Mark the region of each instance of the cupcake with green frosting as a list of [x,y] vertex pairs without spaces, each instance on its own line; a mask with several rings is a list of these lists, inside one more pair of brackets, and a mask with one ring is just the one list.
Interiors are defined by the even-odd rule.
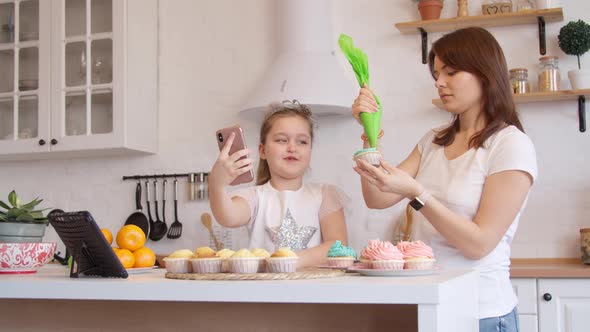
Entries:
[[380,165],[380,161],[382,157],[382,155],[380,151],[375,148],[366,148],[356,152],[353,157],[353,161],[357,162],[360,160],[364,160],[370,164],[377,167]]
[[328,252],[327,256],[327,261],[329,266],[346,268],[352,266],[357,256],[356,255],[355,251],[351,248],[343,245],[340,240],[336,240]]

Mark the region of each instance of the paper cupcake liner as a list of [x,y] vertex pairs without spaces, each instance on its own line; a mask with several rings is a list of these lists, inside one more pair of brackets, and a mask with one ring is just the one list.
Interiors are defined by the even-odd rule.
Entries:
[[351,257],[327,257],[327,262],[329,266],[346,268],[347,267],[353,266],[355,258]]
[[174,273],[188,273],[192,272],[191,265],[189,259],[190,258],[164,258],[165,265],[167,272]]
[[222,260],[219,258],[196,258],[190,260],[192,266],[193,272],[205,274],[210,273],[220,273],[221,271]]
[[268,272],[273,273],[287,273],[296,272],[296,268],[299,257],[272,257],[266,259],[267,264]]
[[356,163],[357,160],[364,160],[371,164],[375,166],[379,166],[380,164],[380,160],[382,156],[381,152],[377,150],[378,151],[370,151],[364,152],[357,154],[353,157],[353,159]]
[[404,269],[413,270],[428,270],[433,269],[434,265],[435,259],[431,259],[425,258],[423,259],[414,259],[406,260],[404,265]]
[[387,270],[400,270],[404,269],[404,264],[406,263],[402,260],[373,260],[372,263],[372,269]]
[[255,273],[258,271],[259,261],[259,257],[246,257],[242,258],[229,258],[228,260],[229,268],[229,272],[234,273],[246,274],[251,273]]

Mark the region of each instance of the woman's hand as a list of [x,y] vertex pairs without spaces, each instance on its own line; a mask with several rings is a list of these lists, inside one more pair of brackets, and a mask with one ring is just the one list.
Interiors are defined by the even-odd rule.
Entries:
[[224,146],[221,150],[208,178],[209,186],[215,188],[222,188],[228,185],[240,175],[249,171],[253,168],[252,159],[246,157],[250,152],[249,148],[238,151],[231,155],[228,155],[236,134],[231,133]]
[[378,168],[363,160],[359,160],[356,167],[354,169],[363,179],[375,186],[381,191],[401,195],[407,198],[413,198],[419,196],[424,190],[421,184],[408,174],[400,169],[390,165],[382,159],[380,161],[382,168]]
[[361,89],[358,97],[354,101],[352,108],[352,116],[356,119],[359,124],[361,123],[360,118],[360,113],[373,113],[378,111],[378,105],[374,97],[371,89],[365,84]]

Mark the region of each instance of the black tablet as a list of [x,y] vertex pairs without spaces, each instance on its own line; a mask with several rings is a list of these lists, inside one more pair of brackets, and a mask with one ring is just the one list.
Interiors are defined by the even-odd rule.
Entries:
[[76,278],[81,274],[89,276],[127,278],[128,274],[116,255],[102,234],[98,226],[89,212],[85,211],[77,212],[56,212],[48,215],[49,222],[54,228],[68,250],[72,257],[72,264],[69,277]]

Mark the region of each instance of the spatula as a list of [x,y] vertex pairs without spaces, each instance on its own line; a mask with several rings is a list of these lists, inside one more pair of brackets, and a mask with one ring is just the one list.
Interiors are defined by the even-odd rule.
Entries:
[[203,213],[201,216],[201,221],[203,225],[207,228],[214,242],[217,251],[221,250],[222,249],[220,244],[217,239],[216,235],[214,234],[211,215],[208,213]]
[[178,221],[177,204],[177,181],[175,178],[174,183],[174,221],[171,225],[166,236],[171,239],[176,239],[180,237],[182,232],[182,223]]

